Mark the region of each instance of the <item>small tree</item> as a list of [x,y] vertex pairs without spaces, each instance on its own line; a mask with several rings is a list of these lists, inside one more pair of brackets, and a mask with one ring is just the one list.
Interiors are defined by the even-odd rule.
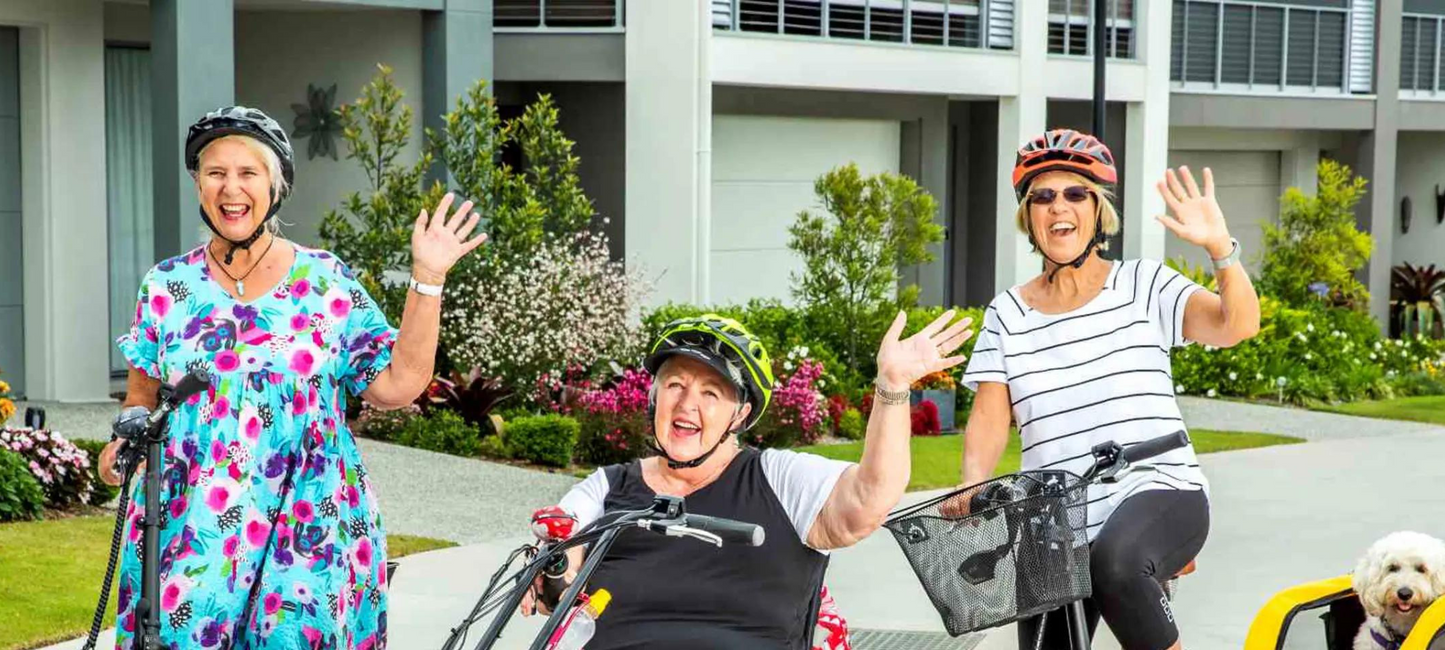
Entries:
[[845,366],[857,370],[870,364],[871,334],[884,330],[878,323],[890,318],[896,309],[911,307],[918,297],[917,284],[897,289],[900,267],[934,260],[927,246],[943,241],[943,228],[933,221],[937,206],[936,201],[910,178],[885,172],[865,179],[853,163],[829,171],[815,181],[815,191],[827,216],[803,210],[790,228],[789,247],[803,256],[805,270],[792,276],[794,296],[815,316],[816,332],[839,354]]
[[1352,175],[1349,166],[1324,158],[1318,165],[1318,191],[1314,197],[1306,196],[1296,188],[1290,188],[1283,197],[1278,224],[1263,223],[1265,252],[1260,280],[1260,290],[1293,306],[1317,305],[1322,298],[1330,304],[1365,310],[1369,300],[1368,290],[1356,277],[1356,272],[1369,261],[1373,245],[1372,236],[1357,229],[1354,208],[1366,192],[1366,179]]
[[403,93],[392,81],[392,69],[382,64],[376,77],[364,87],[360,98],[340,108],[344,139],[347,144],[347,160],[357,160],[365,173],[369,187],[367,193],[353,192],[345,200],[341,209],[328,211],[318,228],[322,242],[353,269],[362,285],[376,300],[391,323],[399,323],[405,303],[405,282],[387,279],[387,271],[407,271],[411,264],[411,232],[420,210],[433,207],[444,193],[439,182],[425,188],[423,178],[433,161],[432,155],[424,151],[413,165],[403,165],[396,159],[409,143],[413,116],[412,109],[401,104]]

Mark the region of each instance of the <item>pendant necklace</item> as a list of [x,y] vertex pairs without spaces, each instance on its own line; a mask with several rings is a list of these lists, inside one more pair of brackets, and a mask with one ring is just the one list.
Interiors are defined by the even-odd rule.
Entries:
[[237,292],[239,296],[245,297],[245,288],[244,281],[250,274],[256,270],[269,252],[274,244],[276,238],[274,235],[262,254],[248,271],[239,278],[232,276],[225,267],[215,256],[208,243],[206,247],[208,253],[219,269],[236,284]]

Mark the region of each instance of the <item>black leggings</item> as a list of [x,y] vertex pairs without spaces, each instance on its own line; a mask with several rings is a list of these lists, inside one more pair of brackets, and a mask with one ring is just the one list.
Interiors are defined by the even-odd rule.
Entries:
[[[1153,490],[1132,495],[1117,507],[1091,545],[1090,562],[1093,596],[1083,602],[1091,639],[1101,615],[1124,650],[1165,650],[1179,640],[1179,632],[1162,585],[1190,562],[1203,547],[1209,528],[1208,498],[1200,491]],[[1070,645],[1064,612],[1060,610],[1021,621],[1017,625],[1020,650],[1033,648],[1039,624],[1044,624],[1044,637],[1040,647],[1047,650],[1068,650]]]

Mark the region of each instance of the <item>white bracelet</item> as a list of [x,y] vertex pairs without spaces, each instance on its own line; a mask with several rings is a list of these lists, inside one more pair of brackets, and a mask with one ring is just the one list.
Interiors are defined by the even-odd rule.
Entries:
[[421,283],[413,276],[409,280],[408,288],[422,295],[438,297],[442,295],[443,289],[443,285],[439,284],[434,285]]

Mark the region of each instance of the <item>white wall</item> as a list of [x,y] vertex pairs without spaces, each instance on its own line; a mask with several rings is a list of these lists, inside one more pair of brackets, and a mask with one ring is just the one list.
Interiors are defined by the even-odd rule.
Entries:
[[864,175],[899,171],[900,123],[896,121],[813,118],[718,115],[713,117],[713,170],[710,295],[713,303],[743,302],[751,298],[776,298],[792,303],[790,274],[803,271],[802,259],[788,248],[788,228],[801,210],[823,213],[812,184],[821,174],[852,161]]
[[23,219],[27,389],[32,398],[78,401],[105,399],[108,391],[108,324],[103,61],[103,9],[100,0],[10,0],[0,4],[0,24],[20,26],[22,211]]
[[[1416,266],[1434,264],[1438,267],[1445,267],[1445,225],[1436,222],[1436,187],[1445,192],[1445,133],[1433,132],[1401,132],[1398,144],[1398,160],[1396,180],[1396,197],[1392,208],[1394,212],[1389,222],[1394,232],[1392,258],[1392,266],[1408,262]],[[1411,199],[1413,217],[1409,234],[1400,234],[1400,201],[1407,196]]]
[[[394,83],[405,93],[403,104],[413,107],[412,140],[398,162],[413,163],[421,150],[422,32],[419,11],[350,10],[321,12],[238,12],[236,18],[236,102],[262,109],[292,132],[297,115],[290,105],[307,101],[307,84],[325,87],[337,84],[336,104],[354,102],[377,71],[378,62],[392,66]],[[297,155],[296,189],[278,216],[289,225],[282,232],[304,245],[321,246],[316,229],[328,209],[338,208],[351,191],[369,192],[367,179],[357,162],[345,160],[345,142],[337,135],[334,140],[338,148],[338,160],[306,157],[309,140],[293,140]]]

